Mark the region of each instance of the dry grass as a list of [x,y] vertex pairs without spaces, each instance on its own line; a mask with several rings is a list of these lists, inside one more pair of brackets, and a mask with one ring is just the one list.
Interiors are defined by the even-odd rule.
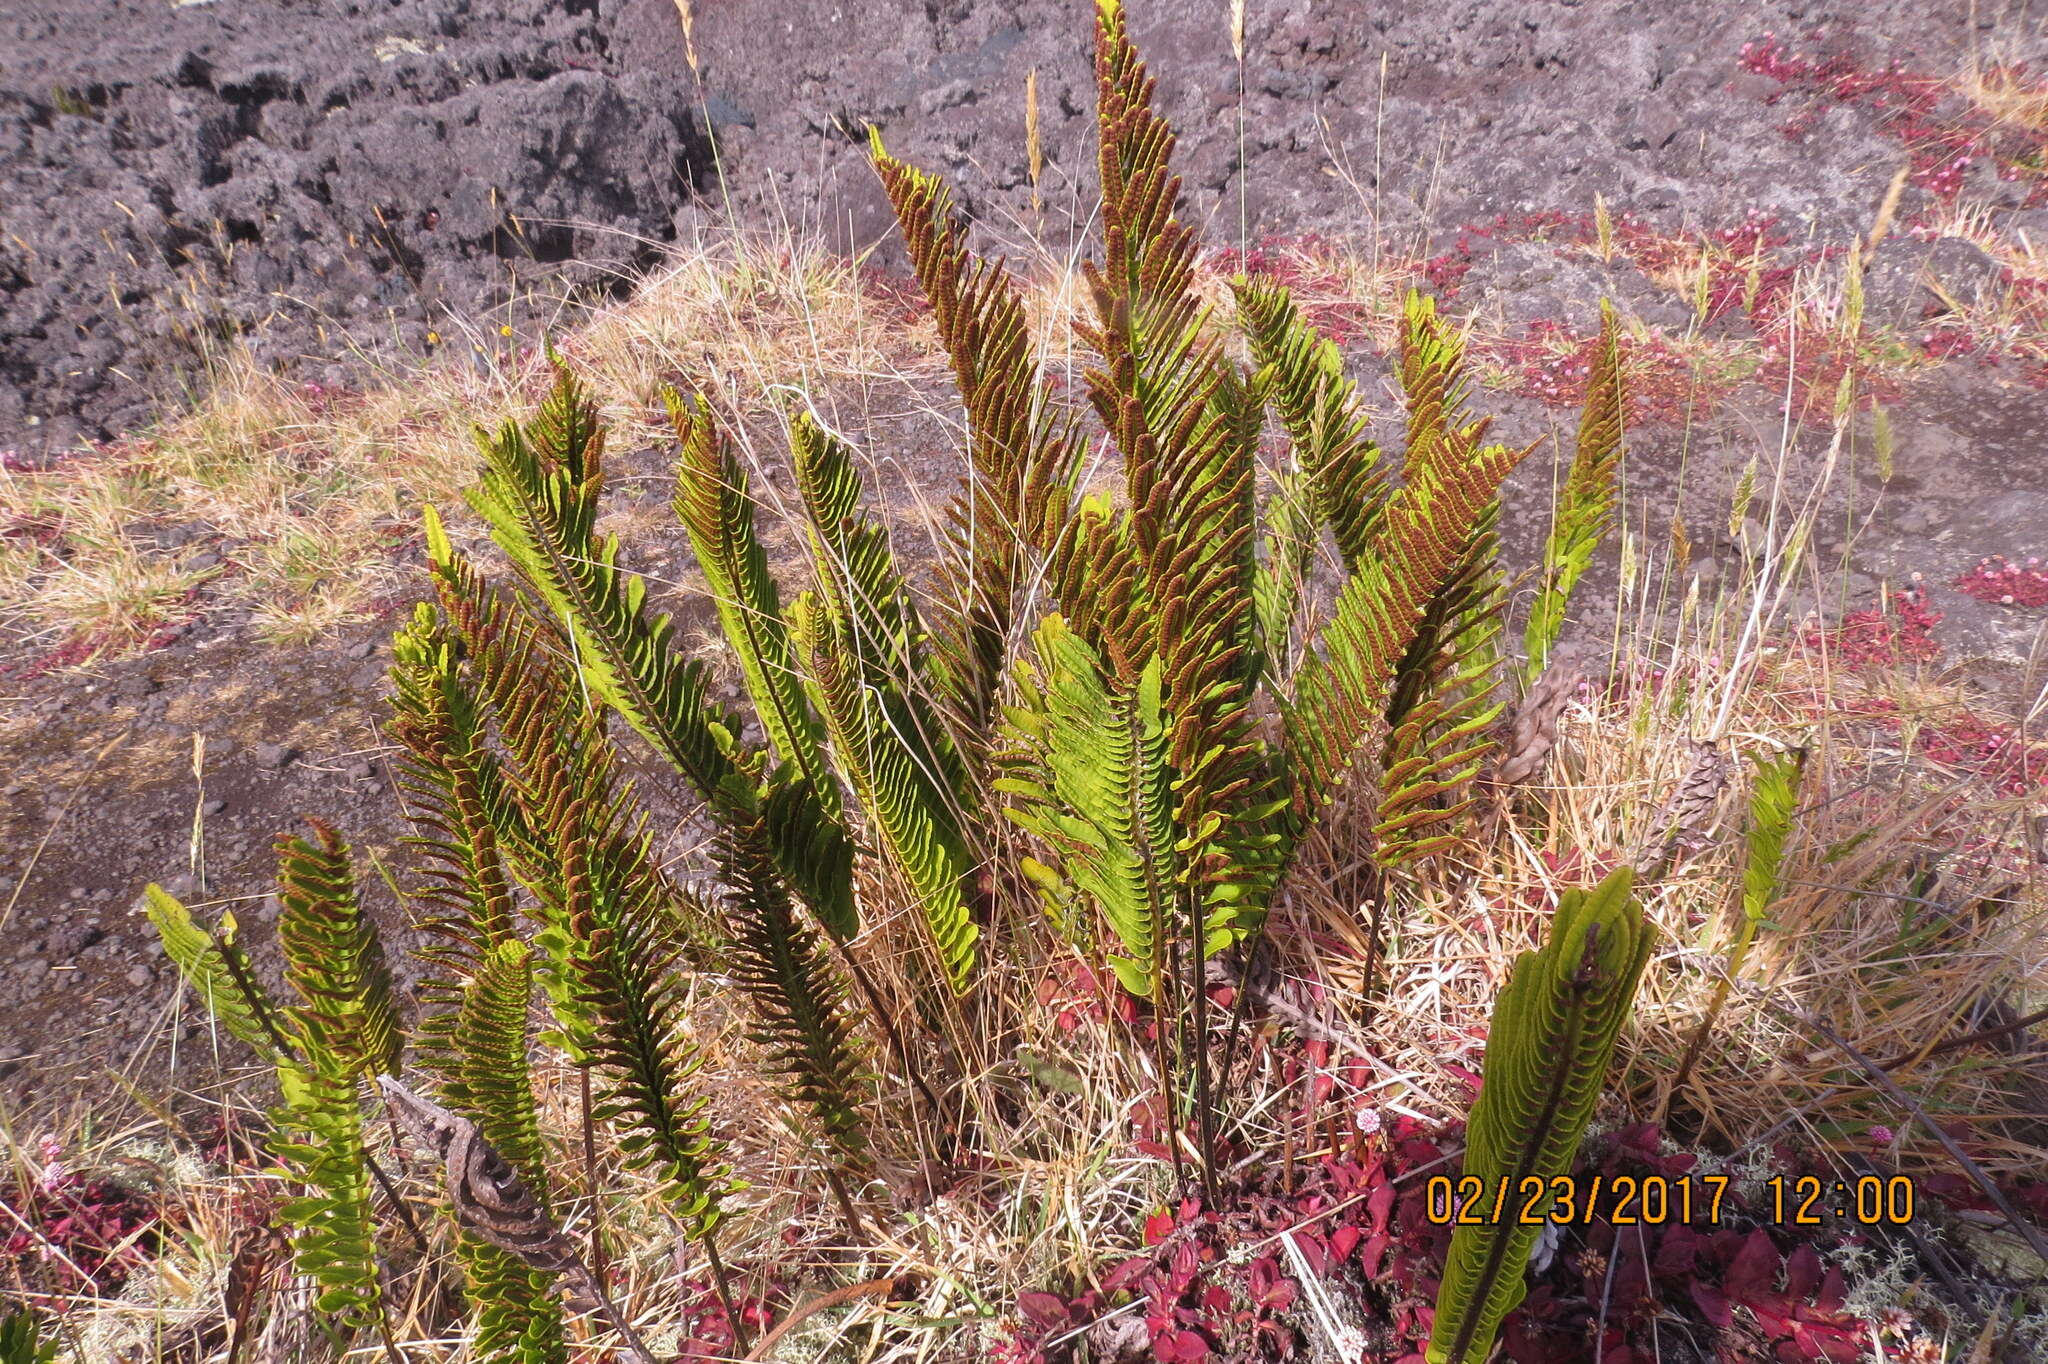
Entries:
[[[11,625],[34,642],[86,642],[83,655],[131,647],[195,610],[188,594],[204,584],[208,606],[242,610],[271,639],[305,640],[367,615],[398,586],[392,546],[412,534],[421,501],[449,502],[474,473],[473,425],[492,426],[525,410],[546,367],[543,356],[501,334],[446,336],[438,357],[390,365],[362,392],[334,392],[277,378],[236,350],[220,360],[203,401],[149,435],[38,473],[0,472],[0,526],[8,529],[0,570]],[[735,376],[753,391],[874,369],[881,348],[901,339],[862,287],[856,268],[803,241],[734,236],[681,255],[629,304],[597,311],[561,333],[559,344],[613,410],[619,442],[655,443],[661,385],[709,374]],[[156,532],[179,525],[197,528],[200,540],[165,550]]]

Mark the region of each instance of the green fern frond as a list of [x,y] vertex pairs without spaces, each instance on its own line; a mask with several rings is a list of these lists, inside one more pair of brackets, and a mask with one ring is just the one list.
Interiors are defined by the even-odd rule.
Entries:
[[271,1059],[283,1060],[291,1051],[278,1025],[280,1015],[257,981],[246,956],[234,941],[235,927],[232,914],[224,917],[219,939],[196,924],[185,906],[154,883],[145,888],[145,913],[158,935],[166,954],[211,1014],[230,1034]]
[[1791,833],[1808,755],[1804,747],[1773,756],[1758,755],[1752,792],[1743,886],[1744,933],[1731,953],[1729,975],[1735,975],[1750,944],[1781,888],[1785,849]]
[[1267,377],[1268,390],[1306,479],[1316,517],[1330,525],[1347,570],[1356,571],[1371,542],[1371,530],[1388,491],[1379,448],[1369,437],[1369,417],[1353,383],[1345,375],[1341,351],[1302,318],[1286,287],[1264,281],[1240,279],[1233,284],[1242,327],[1255,363]]
[[[789,793],[776,801],[778,814],[766,831],[784,875],[829,932],[843,941],[858,931],[858,914],[852,891],[854,847],[846,831],[839,789],[823,754],[824,728],[808,702],[774,580],[756,530],[744,473],[702,401],[668,394],[669,412],[680,442],[676,511],[688,534],[771,747],[784,766],[771,776],[770,785]],[[750,822],[754,809],[725,801],[729,819]]]
[[968,989],[975,969],[977,928],[968,909],[968,882],[974,864],[963,832],[963,818],[974,797],[956,746],[930,704],[923,629],[881,529],[860,513],[860,483],[847,446],[800,411],[791,421],[795,473],[809,514],[820,591],[793,604],[791,619],[838,762],[857,794],[876,840],[919,901],[944,973],[955,992]]
[[[534,982],[532,954],[524,944],[512,939],[487,947],[476,961],[474,973],[462,987],[448,1027],[449,1057],[442,1068],[441,1102],[473,1120],[488,1144],[516,1170],[521,1181],[545,1213],[549,1205],[545,1147],[540,1133],[528,1064],[528,1006]],[[464,1230],[458,1243],[474,1317],[473,1352],[480,1358],[518,1364],[559,1364],[567,1358],[562,1309],[549,1274],[533,1269],[507,1251]]]
[[[1619,1031],[1627,1019],[1655,934],[1632,895],[1632,871],[1622,867],[1591,891],[1569,890],[1562,897],[1544,947],[1520,956],[1494,1010],[1483,1068],[1483,1085],[1469,1119],[1464,1176],[1524,1198],[1524,1181],[1547,1181],[1568,1173],[1596,1106]],[[1501,1321],[1525,1296],[1527,1261],[1540,1227],[1514,1218],[1457,1227],[1442,1279],[1427,1357],[1431,1364],[1473,1364],[1488,1357]]]
[[890,156],[875,133],[870,157],[896,213],[904,245],[937,324],[940,341],[950,360],[968,425],[967,472],[948,513],[953,555],[942,567],[950,590],[950,619],[939,646],[961,691],[958,700],[967,733],[985,738],[1019,602],[1031,572],[1030,553],[1053,554],[1073,493],[1079,447],[1069,425],[1050,401],[1031,351],[1030,330],[1020,291],[1000,261],[978,260],[966,247],[967,228],[942,180]]
[[791,765],[820,792],[820,802],[832,817],[839,815],[838,793],[822,760],[822,730],[806,702],[782,615],[779,590],[768,570],[767,557],[756,532],[754,505],[748,492],[746,475],[701,397],[683,398],[671,390],[665,396],[680,451],[675,509],[708,582],[711,596],[775,756]]
[[586,683],[714,804],[732,787],[747,785],[740,774],[735,721],[714,713],[707,700],[706,668],[672,648],[672,621],[647,609],[645,582],[619,568],[617,537],[598,541],[594,529],[602,483],[603,430],[592,399],[559,361],[555,387],[532,423],[507,422],[495,436],[478,433],[486,463],[480,481],[466,495],[522,578],[545,600],[575,641],[577,660]]
[[1445,416],[1461,409],[1460,353],[1456,341],[1438,322],[1432,301],[1416,293],[1410,297],[1403,335],[1402,373],[1410,405],[1410,443],[1401,484],[1376,520],[1370,551],[1340,592],[1317,651],[1304,660],[1286,717],[1294,785],[1294,809],[1305,819],[1324,807],[1341,787],[1366,742],[1384,722],[1399,663],[1419,633],[1428,605],[1465,562],[1474,528],[1487,516],[1507,475],[1527,451],[1482,445],[1483,423],[1452,425]]
[[761,828],[734,830],[720,841],[721,876],[728,889],[728,923],[733,942],[728,971],[753,1000],[753,1039],[767,1050],[784,1078],[786,1095],[812,1113],[839,1159],[857,1171],[867,1164],[867,1144],[856,1095],[857,1064],[842,989],[817,938],[794,913],[787,891],[763,851],[768,842]]
[[1046,842],[1059,865],[1033,876],[1056,923],[1069,917],[1069,897],[1076,891],[1099,911],[1123,951],[1108,962],[1126,989],[1145,999],[1161,998],[1170,930],[1175,929],[1181,866],[1177,859],[1173,784],[1159,660],[1147,664],[1128,693],[1111,682],[1094,650],[1057,615],[1044,619],[1034,637],[1035,666],[1019,665],[1020,702],[1007,712],[1016,756],[993,787],[1013,799],[1005,815]]
[[872,686],[863,681],[862,648],[857,631],[831,602],[806,594],[792,605],[791,620],[833,742],[833,751],[859,799],[873,836],[918,902],[943,974],[955,992],[964,992],[973,983],[979,933],[965,896],[972,867],[951,803],[926,740],[930,717],[906,704],[900,688]]
[[568,954],[584,1007],[600,1021],[585,1045],[608,1079],[596,1117],[619,1128],[619,1143],[627,1166],[655,1180],[667,1209],[692,1239],[703,1239],[720,1221],[722,1201],[732,1187],[727,1168],[719,1164],[703,1111],[705,1099],[688,1095],[687,1082],[701,1063],[689,1039],[681,984],[673,968],[677,951],[659,927],[660,911],[641,897],[645,885],[605,855],[596,812],[579,801],[560,810],[553,832],[560,842],[569,937]]
[[1562,630],[1569,601],[1612,522],[1616,474],[1623,456],[1623,430],[1626,401],[1618,328],[1612,307],[1603,302],[1601,331],[1589,379],[1573,461],[1555,511],[1544,553],[1542,578],[1525,627],[1525,684],[1533,686]]
[[381,1319],[382,1308],[364,1140],[361,1085],[365,1075],[396,1072],[402,1038],[392,997],[389,972],[373,922],[356,899],[346,846],[333,829],[314,823],[314,841],[284,836],[278,840],[279,930],[287,983],[301,1001],[287,1012],[300,1057],[277,1068],[284,1102],[277,1115],[273,1150],[304,1194],[285,1203],[280,1214],[292,1227],[296,1267],[321,1287],[315,1310],[347,1329],[365,1329]]
[[276,843],[281,911],[277,926],[287,982],[301,1000],[288,1012],[310,1058],[331,1057],[353,1075],[397,1074],[404,1034],[398,1020],[390,972],[375,923],[357,901],[347,848],[333,828],[310,820],[315,841],[284,835]]
[[1259,652],[1269,678],[1280,679],[1291,673],[1294,628],[1311,565],[1319,526],[1313,505],[1313,492],[1306,473],[1284,473],[1264,507],[1258,567],[1253,589],[1258,625]]
[[304,1191],[280,1204],[279,1217],[292,1228],[291,1242],[295,1267],[319,1286],[314,1310],[346,1330],[369,1329],[382,1318],[382,1291],[376,1251],[361,1101],[360,1072],[316,1055],[305,1068],[287,1063],[277,1068],[283,1103],[273,1114],[274,1131],[270,1147],[292,1182]]

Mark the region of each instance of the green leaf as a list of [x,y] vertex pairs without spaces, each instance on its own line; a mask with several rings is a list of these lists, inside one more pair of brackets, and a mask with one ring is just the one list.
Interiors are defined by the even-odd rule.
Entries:
[[184,905],[153,882],[145,890],[145,913],[156,930],[168,956],[214,1018],[232,1035],[275,1061],[282,1058],[281,1039],[275,1027],[277,1011],[264,994],[247,960],[229,936],[219,941],[195,923]]

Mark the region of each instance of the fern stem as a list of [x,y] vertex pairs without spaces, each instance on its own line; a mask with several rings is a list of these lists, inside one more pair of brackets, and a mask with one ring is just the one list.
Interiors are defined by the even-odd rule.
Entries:
[[751,1353],[749,1334],[744,1321],[735,1304],[727,1270],[720,1256],[713,1236],[707,1232],[701,1239],[714,1289],[730,1324],[736,1349],[744,1356]]
[[590,1204],[592,1223],[589,1236],[591,1269],[598,1282],[604,1282],[608,1273],[608,1252],[605,1235],[603,1200],[601,1196],[593,1103],[592,1066],[578,1066],[581,1137],[584,1168],[584,1188]]

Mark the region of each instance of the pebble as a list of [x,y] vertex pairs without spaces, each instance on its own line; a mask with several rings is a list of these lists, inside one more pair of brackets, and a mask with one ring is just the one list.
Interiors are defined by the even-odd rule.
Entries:
[[138,966],[127,972],[126,979],[129,985],[138,989],[148,988],[154,981],[154,974],[147,966]]
[[355,659],[365,659],[375,650],[375,640],[365,640],[351,647],[346,652],[348,658]]
[[287,745],[267,742],[255,744],[252,750],[252,756],[258,767],[267,770],[279,770],[285,767],[298,757],[298,750]]
[[202,813],[208,815],[216,815],[222,813],[227,807],[227,802],[220,798],[213,798],[204,802],[202,806]]

